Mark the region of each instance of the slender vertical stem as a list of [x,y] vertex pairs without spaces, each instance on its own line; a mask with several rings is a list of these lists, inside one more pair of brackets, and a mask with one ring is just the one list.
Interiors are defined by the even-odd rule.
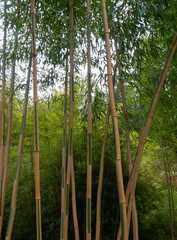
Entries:
[[11,139],[12,123],[12,113],[13,101],[14,89],[15,73],[16,55],[16,51],[18,39],[18,36],[16,32],[15,39],[15,43],[13,59],[12,66],[12,74],[10,88],[9,96],[8,109],[7,129],[7,133],[5,146],[4,163],[3,175],[2,192],[2,197],[1,208],[1,212],[0,233],[2,229],[3,220],[4,206],[6,191],[7,182],[8,174],[9,162],[10,144]]
[[66,213],[64,221],[64,239],[67,240],[68,238],[68,230],[69,210],[69,203],[70,183],[70,179],[71,177],[72,189],[72,204],[73,216],[75,235],[75,239],[78,240],[79,238],[79,232],[77,216],[76,203],[75,182],[74,166],[73,159],[73,120],[74,100],[74,49],[73,44],[74,38],[73,40],[74,20],[74,11],[73,0],[69,0],[70,14],[69,18],[70,20],[70,77],[69,84],[70,88],[69,113],[69,135],[68,156],[67,172],[66,181]]
[[36,41],[35,22],[35,1],[31,0],[31,7],[32,27],[32,47],[33,67],[33,91],[34,111],[34,145],[35,165],[35,189],[36,209],[36,222],[37,240],[41,240],[42,238],[41,215],[41,205],[40,186],[40,177],[39,158],[39,138],[38,119],[38,103],[37,84],[37,66],[36,53],[37,55],[36,48]]
[[4,137],[5,119],[5,91],[6,85],[5,70],[6,52],[6,15],[6,0],[4,0],[4,32],[3,45],[3,49],[2,66],[2,94],[1,111],[1,121],[0,134],[1,138],[0,143],[0,238],[1,240],[2,220],[2,214],[1,210],[2,202],[2,191],[3,173],[3,168],[4,150]]
[[169,175],[170,185],[169,183],[170,187],[171,201],[172,206],[172,210],[173,214],[172,213],[173,219],[173,224],[174,222],[173,226],[173,229],[175,229],[175,208],[174,204],[173,191],[173,187],[171,175],[171,168],[169,165]]
[[[110,107],[110,102],[108,105],[106,117],[105,129],[103,141],[102,145],[101,156],[100,165],[99,178],[98,182],[97,197],[96,217],[96,240],[100,240],[101,222],[101,204],[102,186],[103,182],[104,166],[104,162],[105,148],[107,140],[108,130],[109,123]],[[115,82],[115,78],[117,70],[117,62],[114,68],[113,83],[114,86]]]
[[6,240],[10,240],[11,238],[13,227],[15,217],[17,200],[18,186],[20,174],[22,157],[23,149],[24,136],[26,120],[27,106],[29,89],[30,81],[31,66],[32,58],[30,55],[29,67],[28,70],[27,82],[25,96],[24,101],[22,118],[21,125],[19,142],[18,149],[17,163],[16,172],[14,180],[13,188],[11,205],[9,221],[8,222],[8,226],[6,234]]
[[103,180],[104,166],[104,162],[105,146],[107,141],[108,129],[109,123],[109,119],[110,105],[108,105],[107,113],[106,118],[105,130],[104,135],[102,146],[101,155],[100,165],[99,178],[98,183],[97,198],[97,202],[96,219],[96,240],[100,240],[100,235],[101,217],[101,204],[102,186]]
[[177,151],[175,145],[175,143],[173,139],[172,135],[170,137],[171,139],[171,143],[174,153],[176,161],[177,163]]
[[66,188],[65,190],[66,182],[66,175],[65,177],[66,171],[66,139],[67,121],[67,94],[68,76],[68,57],[67,55],[66,64],[66,69],[65,86],[65,92],[64,109],[64,113],[63,130],[63,140],[62,157],[62,171],[61,188],[61,224],[60,235],[60,239],[63,240],[64,238],[64,227],[65,209],[65,194]]
[[[121,92],[123,105],[123,111],[125,124],[126,132],[126,138],[127,156],[129,172],[129,176],[131,175],[132,167],[133,166],[132,161],[131,155],[130,140],[129,126],[128,122],[128,118],[126,102],[125,91],[122,79],[121,80],[122,69],[120,61],[120,53],[117,46],[117,42],[115,41],[116,52],[117,58],[117,62],[119,71],[120,79]],[[135,195],[132,199],[131,197],[132,205],[132,213],[133,231],[133,238],[134,240],[138,240],[138,222],[136,208],[136,206]],[[117,236],[117,240],[118,240],[121,238],[121,234],[120,232]],[[131,217],[131,212],[129,209],[128,215],[128,219]],[[128,234],[130,226],[129,221],[128,222]],[[120,229],[121,231],[121,228]]]
[[87,0],[87,72],[88,92],[88,121],[87,140],[87,180],[86,207],[86,240],[91,240],[92,237],[91,232],[91,216],[92,192],[92,107],[91,88],[91,65],[90,46],[90,4],[89,0]]
[[113,121],[114,132],[115,136],[116,150],[116,166],[117,180],[119,196],[120,208],[122,227],[123,239],[126,240],[128,239],[127,228],[126,204],[124,189],[123,179],[121,161],[120,141],[119,136],[118,125],[117,114],[115,104],[114,94],[112,76],[111,54],[110,49],[109,31],[107,19],[106,9],[105,0],[101,0],[102,5],[102,9],[104,28],[106,42],[107,58],[107,64],[108,82],[109,90],[110,104]]
[[168,191],[169,208],[170,214],[170,218],[171,234],[171,240],[175,239],[174,238],[173,227],[173,215],[172,211],[171,196],[170,189],[169,178],[168,174],[167,165],[165,157],[164,149],[162,139],[161,132],[159,128],[159,134],[161,149],[162,153],[162,157],[165,171],[166,182]]
[[127,186],[126,195],[126,200],[128,203],[129,196],[129,194],[131,198],[134,195],[136,187],[136,185],[138,177],[140,163],[143,150],[146,139],[147,136],[149,131],[156,105],[159,95],[166,77],[169,67],[177,46],[177,35],[175,35],[170,51],[163,69],[161,74],[159,78],[159,84],[156,88],[154,93],[149,111],[146,119],[145,124],[143,127],[139,141],[137,149],[137,153],[135,159],[134,164],[129,181]]

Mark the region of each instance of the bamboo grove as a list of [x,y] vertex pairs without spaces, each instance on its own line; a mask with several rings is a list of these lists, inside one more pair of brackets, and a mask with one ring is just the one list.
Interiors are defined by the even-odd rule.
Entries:
[[[18,211],[29,211],[25,221],[31,221],[28,231],[22,230],[17,239],[59,239],[63,240],[74,239],[99,240],[103,239],[126,240],[149,239],[142,235],[140,203],[144,204],[141,190],[137,191],[139,181],[146,172],[143,168],[147,143],[155,146],[152,152],[158,150],[158,158],[162,159],[164,175],[159,184],[165,183],[165,187],[168,197],[170,239],[175,239],[176,230],[174,189],[176,186],[172,176],[175,172],[177,157],[176,143],[177,137],[177,129],[165,126],[164,122],[173,122],[175,111],[163,114],[160,109],[164,109],[166,99],[174,99],[177,84],[175,79],[177,67],[176,55],[177,41],[174,4],[173,0],[168,5],[162,1],[133,1],[129,2],[113,0],[102,0],[34,1],[27,2],[20,0],[16,3],[4,0],[1,10],[1,26],[3,30],[1,65],[1,101],[0,184],[0,239],[15,239],[19,218]],[[31,202],[25,201],[24,210],[20,205],[22,188],[31,192],[23,196]],[[52,95],[46,96],[47,88],[52,88]],[[22,72],[26,74],[24,83],[20,80]],[[145,159],[152,158],[150,149]],[[175,109],[176,104],[171,100],[171,108]],[[15,125],[20,125],[20,131],[15,131]],[[172,162],[168,161],[170,155],[176,160]],[[57,110],[57,121],[53,116]],[[45,130],[42,121],[45,116]],[[105,233],[110,226],[111,232]],[[60,89],[64,81],[64,90]],[[16,117],[20,110],[21,117]],[[111,219],[110,224],[105,218]],[[25,88],[25,95],[21,96]],[[55,104],[56,110],[51,108]],[[49,135],[53,127],[53,134]]]

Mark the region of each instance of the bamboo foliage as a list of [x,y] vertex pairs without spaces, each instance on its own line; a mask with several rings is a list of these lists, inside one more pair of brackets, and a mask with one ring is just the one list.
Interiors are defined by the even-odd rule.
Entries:
[[6,0],[4,2],[4,30],[3,45],[3,49],[2,66],[2,94],[1,111],[1,123],[0,134],[1,138],[0,143],[0,240],[1,238],[2,214],[1,210],[2,202],[2,191],[3,173],[3,168],[4,150],[4,137],[5,119],[5,90],[6,86],[5,71],[6,50]]
[[91,214],[92,194],[92,107],[91,88],[91,65],[90,46],[90,4],[89,0],[87,0],[87,68],[88,96],[88,121],[87,140],[87,180],[86,207],[86,238],[87,240],[91,240],[92,237],[91,232]]
[[7,182],[8,174],[9,163],[10,145],[11,138],[12,124],[12,113],[13,101],[14,89],[15,73],[16,55],[16,53],[18,37],[17,32],[15,36],[15,37],[13,61],[12,64],[12,74],[10,88],[8,104],[8,110],[7,129],[7,133],[5,147],[4,161],[3,178],[2,189],[2,193],[1,212],[1,217],[0,228],[0,232],[2,231],[3,217],[4,210],[4,206],[6,191]]
[[101,0],[102,7],[102,11],[104,27],[105,37],[106,41],[107,59],[107,64],[108,84],[109,90],[110,104],[113,122],[114,132],[115,136],[116,150],[116,166],[117,180],[119,196],[120,208],[122,227],[123,239],[126,240],[128,239],[127,228],[126,204],[124,189],[123,178],[122,173],[121,160],[120,143],[118,127],[117,112],[116,113],[114,94],[112,78],[112,71],[111,58],[110,47],[109,34],[109,30],[107,20],[107,18],[105,0]]
[[64,114],[63,131],[63,140],[62,157],[62,172],[61,189],[61,224],[60,235],[60,239],[63,240],[64,238],[64,227],[65,209],[65,194],[66,188],[65,190],[66,180],[66,175],[65,177],[66,171],[66,139],[67,121],[67,94],[68,76],[68,58],[67,56],[66,63],[66,69],[65,86],[65,92],[64,109]]
[[37,69],[36,50],[36,42],[35,23],[35,11],[34,9],[35,5],[35,1],[33,0],[31,0],[31,8],[32,28],[32,47],[33,67],[33,91],[34,111],[34,145],[35,165],[35,189],[36,209],[36,222],[37,240],[41,240],[42,238],[41,218],[41,205],[40,186],[40,181],[39,170],[40,172],[39,165],[39,138],[38,119],[38,103],[37,84]]
[[78,240],[79,238],[79,230],[77,216],[76,202],[75,183],[74,165],[73,160],[73,120],[74,100],[74,51],[73,44],[74,38],[73,40],[74,22],[74,11],[73,0],[69,0],[69,4],[70,12],[69,16],[70,24],[70,74],[69,87],[70,87],[69,91],[70,95],[69,106],[69,134],[68,155],[67,173],[66,180],[66,194],[65,198],[66,202],[65,201],[66,207],[66,212],[64,220],[64,239],[68,240],[68,230],[69,210],[69,203],[70,185],[70,181],[71,179],[72,187],[72,204],[73,218],[75,235],[75,239]]
[[27,82],[23,108],[23,112],[22,116],[21,125],[19,141],[18,149],[17,164],[16,172],[14,180],[13,188],[11,205],[9,221],[8,222],[8,226],[6,234],[6,240],[10,240],[11,238],[13,227],[15,217],[17,200],[18,186],[20,174],[21,165],[23,149],[24,136],[26,120],[27,106],[28,101],[28,97],[30,82],[30,76],[31,70],[32,56],[30,56],[28,71]]

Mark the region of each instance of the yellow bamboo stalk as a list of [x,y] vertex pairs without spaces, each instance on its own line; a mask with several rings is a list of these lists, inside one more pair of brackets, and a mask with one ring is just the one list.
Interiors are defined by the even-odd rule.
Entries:
[[[104,161],[105,147],[107,140],[108,130],[109,122],[110,106],[110,102],[108,105],[106,117],[105,129],[103,141],[102,145],[101,156],[100,165],[99,178],[98,182],[97,197],[96,217],[96,238],[94,239],[98,240],[100,239],[100,235],[101,217],[101,203],[102,185],[103,181],[104,165]],[[113,82],[113,86],[115,83],[115,79],[118,65],[116,61],[116,64],[114,68]]]
[[[10,144],[11,139],[12,123],[12,116],[13,98],[14,89],[15,73],[16,55],[17,54],[14,54],[14,58],[12,64],[12,73],[10,89],[8,107],[8,112],[7,129],[7,133],[5,147],[4,161],[3,178],[2,189],[2,193],[1,212],[1,217],[0,228],[0,232],[2,231],[3,217],[4,210],[4,206],[6,191],[7,182],[8,174],[9,162]],[[16,33],[15,39],[15,43],[14,52],[16,52],[18,37]]]
[[171,240],[174,240],[174,236],[173,223],[173,217],[172,202],[171,198],[170,183],[168,182],[172,182],[171,181],[168,176],[167,164],[166,162],[164,149],[163,144],[161,133],[160,127],[159,129],[159,135],[161,148],[162,154],[162,158],[164,166],[165,172],[166,181],[168,193],[169,208],[170,214],[170,222],[171,236]]
[[107,64],[108,84],[109,89],[110,105],[112,114],[114,130],[115,135],[116,149],[116,166],[117,180],[119,196],[120,207],[121,219],[122,225],[123,239],[126,240],[128,239],[127,226],[126,204],[124,189],[123,179],[122,172],[121,160],[120,141],[119,136],[118,125],[117,114],[115,106],[114,94],[112,78],[112,72],[111,57],[110,48],[109,31],[107,19],[106,9],[105,0],[101,0],[102,7],[102,11],[104,27],[105,37],[106,41],[107,57]]
[[[68,151],[68,158],[67,169],[66,184],[65,202],[65,210],[64,225],[64,240],[68,240],[68,228],[69,212],[69,202],[70,186],[70,181],[71,169],[71,165],[70,154]],[[70,147],[70,139],[69,141],[69,149]]]
[[27,107],[28,97],[30,81],[30,77],[31,67],[32,57],[30,56],[29,66],[28,71],[27,81],[26,90],[24,101],[22,118],[21,125],[19,142],[18,151],[17,161],[17,165],[16,172],[14,180],[11,205],[10,213],[7,230],[5,240],[10,240],[11,238],[13,227],[15,217],[17,200],[18,186],[20,174],[21,165],[23,149],[24,136],[26,119]]
[[101,203],[102,185],[103,181],[104,165],[104,159],[105,147],[107,140],[108,131],[109,121],[109,112],[110,106],[108,105],[107,113],[106,118],[105,129],[103,141],[102,146],[101,156],[100,165],[99,178],[98,182],[97,199],[96,219],[96,240],[100,240],[100,235],[101,217]]
[[66,187],[65,189],[66,183],[66,175],[65,177],[66,171],[66,139],[67,121],[67,88],[68,76],[67,78],[68,72],[68,57],[67,55],[66,64],[66,71],[65,88],[65,93],[64,110],[64,114],[63,131],[63,140],[62,157],[62,168],[61,193],[61,222],[60,235],[60,239],[63,240],[64,238],[64,220],[66,212],[65,211],[65,195]]
[[91,87],[91,68],[90,39],[90,4],[89,0],[87,0],[87,71],[88,99],[88,121],[87,140],[87,181],[86,200],[86,240],[91,240],[92,236],[91,229],[91,213],[92,213],[91,209],[92,199],[92,110]]
[[[128,204],[128,212],[130,212],[131,207],[132,209],[132,204],[129,200],[129,195],[131,200],[132,199],[135,192],[138,176],[140,163],[143,150],[147,135],[148,135],[149,130],[152,120],[158,98],[164,82],[172,59],[176,49],[177,45],[177,35],[175,35],[171,46],[170,51],[163,69],[161,74],[159,78],[159,84],[156,88],[154,93],[149,111],[146,119],[145,124],[143,127],[139,141],[137,149],[137,153],[135,159],[134,164],[129,181],[127,186],[126,195],[126,200]],[[120,239],[121,235],[121,227],[119,227],[119,230],[117,240]],[[130,216],[127,220],[129,225],[130,220]]]
[[77,215],[76,200],[75,184],[74,164],[73,161],[73,157],[72,155],[71,162],[71,175],[72,191],[72,204],[73,220],[74,224],[75,238],[77,240],[79,240],[79,231],[78,222]]
[[[126,102],[125,91],[123,83],[121,79],[122,68],[120,62],[120,50],[118,50],[117,43],[115,40],[116,53],[117,57],[117,62],[119,71],[120,79],[121,92],[122,96],[123,108],[124,117],[126,132],[126,138],[127,156],[129,172],[129,176],[131,175],[132,167],[133,166],[132,161],[131,154],[130,141],[130,137],[129,128],[127,111]],[[136,207],[135,195],[134,198],[131,198],[132,203],[132,213],[133,231],[133,238],[134,240],[138,240],[139,239],[138,230],[138,221]],[[129,211],[128,214],[128,218],[131,217],[131,211]],[[118,240],[121,238],[121,234],[118,234],[117,240]],[[130,227],[128,222],[128,224],[128,234]]]
[[3,173],[3,168],[4,150],[4,140],[5,116],[5,93],[6,85],[5,72],[5,68],[6,50],[6,29],[6,1],[4,1],[4,31],[3,44],[3,48],[2,65],[2,94],[1,111],[1,123],[0,134],[1,138],[0,143],[0,238],[1,240],[2,222],[2,214],[1,210],[2,202],[2,191]]
[[68,230],[69,210],[69,203],[70,183],[70,179],[71,177],[72,189],[72,206],[73,216],[75,235],[75,240],[79,240],[79,230],[77,216],[76,202],[75,185],[74,162],[73,164],[73,120],[74,100],[74,59],[73,38],[74,20],[73,1],[74,0],[69,0],[70,14],[69,18],[70,20],[70,78],[69,83],[70,89],[69,114],[69,135],[68,156],[67,172],[66,181],[66,213],[64,221],[64,240],[68,240]]
[[[130,194],[130,198],[132,198],[135,192],[139,169],[141,158],[144,146],[149,130],[156,105],[159,95],[166,77],[172,59],[174,54],[177,47],[177,35],[175,35],[175,36],[172,43],[170,51],[163,69],[161,74],[159,78],[159,84],[156,88],[154,93],[149,111],[147,116],[146,121],[141,133],[140,139],[138,144],[137,153],[135,158],[135,162],[132,171],[131,176],[128,183],[126,194],[126,199],[128,203],[129,196]],[[130,219],[127,220],[130,221]],[[129,205],[128,208],[130,207]]]
[[36,48],[36,42],[35,23],[35,1],[31,0],[31,7],[32,27],[32,47],[33,67],[33,91],[34,111],[34,145],[35,165],[35,189],[36,209],[36,226],[37,236],[37,240],[42,240],[42,236],[41,217],[41,205],[40,186],[40,176],[39,157],[39,138],[38,119],[38,103],[37,84],[37,66],[36,53],[37,55]]
[[[102,186],[103,181],[104,167],[104,161],[105,147],[107,140],[108,130],[109,122],[110,106],[110,102],[108,105],[106,117],[105,129],[103,141],[102,145],[101,156],[100,165],[99,178],[98,182],[97,197],[96,217],[96,235],[95,239],[98,240],[100,240],[101,222],[101,204]],[[115,84],[115,78],[117,70],[118,65],[117,62],[114,68],[113,85]]]

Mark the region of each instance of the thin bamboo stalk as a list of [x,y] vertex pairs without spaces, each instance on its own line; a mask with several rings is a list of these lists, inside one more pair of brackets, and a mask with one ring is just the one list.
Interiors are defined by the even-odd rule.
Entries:
[[36,53],[37,55],[36,48],[36,41],[35,22],[35,0],[31,0],[31,8],[32,28],[32,47],[33,67],[33,91],[34,111],[34,145],[35,165],[35,189],[36,209],[36,226],[37,236],[37,240],[42,240],[42,236],[41,217],[41,205],[40,186],[40,176],[39,157],[39,137],[38,118],[38,103],[37,84],[37,66]]
[[[138,145],[137,152],[135,159],[134,165],[132,171],[131,176],[128,183],[126,193],[126,200],[128,203],[129,196],[129,194],[131,198],[135,192],[138,176],[140,163],[143,150],[147,135],[148,135],[149,130],[152,120],[158,98],[164,82],[172,59],[176,49],[177,45],[177,35],[175,35],[170,51],[163,69],[161,74],[159,78],[159,85],[156,87],[151,104],[145,123],[144,127],[143,127]],[[127,220],[130,221],[130,219]]]
[[169,208],[170,214],[170,220],[171,236],[171,240],[175,239],[174,238],[173,223],[173,216],[172,209],[171,194],[170,189],[169,178],[168,174],[167,165],[165,157],[164,149],[162,139],[161,132],[159,128],[159,136],[161,148],[162,153],[162,157],[165,171],[166,182],[168,191]]
[[21,165],[23,150],[24,134],[25,130],[26,118],[27,109],[28,97],[30,81],[31,66],[32,60],[32,56],[30,56],[28,71],[27,82],[25,95],[23,108],[23,112],[22,116],[20,133],[18,150],[17,163],[16,173],[15,175],[13,187],[12,198],[11,204],[10,215],[8,223],[8,226],[6,234],[6,240],[10,240],[11,238],[13,227],[15,217],[17,200],[18,188],[19,179],[20,175]]
[[71,177],[72,189],[72,206],[73,216],[75,235],[75,239],[78,240],[79,238],[79,230],[77,216],[76,202],[75,185],[74,162],[73,164],[73,120],[74,100],[74,54],[73,41],[74,17],[74,13],[73,0],[69,0],[70,14],[69,18],[70,20],[70,77],[69,84],[70,88],[69,113],[69,135],[68,156],[67,172],[66,181],[66,213],[64,221],[64,239],[67,240],[68,238],[68,230],[69,210],[69,204],[70,184],[70,179]]
[[67,172],[66,179],[66,185],[65,190],[66,188],[65,199],[65,208],[64,227],[64,240],[67,240],[68,238],[68,230],[69,212],[69,206],[70,188],[71,169],[71,159],[73,152],[72,144],[73,132],[73,89],[73,66],[73,51],[72,47],[73,32],[72,28],[73,28],[72,24],[73,12],[73,5],[72,7],[70,1],[69,3],[70,11],[69,15],[70,23],[70,29],[69,27],[70,35],[70,69],[69,88],[69,135],[68,154]]
[[[1,123],[0,134],[1,138],[0,143],[0,226],[2,226],[2,214],[1,210],[2,200],[2,191],[3,173],[3,168],[4,150],[4,138],[5,120],[5,92],[6,86],[5,69],[6,49],[6,38],[7,33],[6,28],[7,23],[6,22],[6,0],[4,0],[4,30],[3,45],[3,49],[2,66],[2,94],[1,111]],[[1,240],[1,235],[2,227],[0,227],[0,238]]]
[[100,165],[99,178],[98,183],[97,198],[97,202],[96,219],[96,240],[100,240],[100,235],[101,217],[101,204],[102,186],[103,181],[104,165],[104,161],[105,147],[107,140],[108,131],[109,121],[109,113],[110,105],[108,105],[107,113],[106,118],[105,129],[103,141],[102,145],[101,156]]
[[79,240],[79,231],[78,222],[77,215],[76,200],[75,184],[74,164],[73,161],[73,156],[71,159],[71,175],[72,191],[72,204],[73,220],[74,224],[75,238],[77,240]]
[[[108,105],[106,117],[105,128],[104,136],[102,145],[101,156],[100,165],[99,178],[98,182],[97,197],[96,217],[96,240],[99,239],[100,239],[100,234],[101,228],[100,230],[101,222],[101,203],[102,185],[103,181],[104,167],[104,161],[105,147],[107,140],[108,130],[109,122],[110,106],[110,102]],[[118,65],[116,61],[116,64],[114,68],[113,83],[113,87],[115,84],[115,78],[117,70]],[[117,217],[116,222],[118,219],[118,215],[117,213]]]
[[87,72],[88,92],[88,121],[87,140],[87,183],[86,202],[86,240],[91,240],[92,237],[91,232],[91,216],[92,210],[91,212],[92,196],[92,107],[91,88],[91,64],[90,45],[90,4],[89,0],[87,0]]
[[[120,79],[121,92],[123,105],[123,111],[125,124],[126,132],[126,138],[127,156],[129,172],[129,176],[131,175],[132,167],[133,166],[132,161],[131,155],[130,140],[129,126],[128,121],[128,117],[126,103],[125,91],[122,79],[121,78],[122,68],[120,62],[120,55],[119,51],[117,47],[117,42],[115,41],[116,52],[117,58],[118,67],[119,71]],[[132,213],[133,231],[133,238],[134,240],[138,240],[139,239],[138,232],[138,220],[137,216],[136,205],[135,196],[129,200],[133,201],[132,202]],[[131,217],[131,211],[129,211],[128,214],[128,218]],[[121,236],[119,233],[117,240],[119,240]],[[128,222],[128,229],[130,229],[130,226]],[[128,232],[129,234],[129,231]]]
[[174,153],[176,161],[177,163],[177,152],[174,141],[171,133],[170,135],[171,143]]
[[123,239],[126,240],[128,239],[127,228],[126,204],[124,189],[123,178],[122,174],[121,159],[120,143],[118,127],[117,112],[116,113],[114,94],[112,78],[112,73],[111,56],[110,49],[109,32],[107,18],[105,0],[101,0],[102,7],[102,11],[104,27],[105,37],[106,41],[107,57],[107,63],[108,83],[109,89],[110,105],[112,114],[114,130],[116,146],[116,166],[117,180],[119,196],[120,207],[121,219],[122,225]]
[[[96,217],[96,240],[100,240],[101,222],[101,204],[102,186],[103,182],[104,166],[104,160],[105,148],[107,140],[108,130],[109,122],[110,106],[110,102],[108,105],[106,117],[105,128],[104,136],[102,145],[101,156],[100,165],[99,178],[98,182],[97,197]],[[115,79],[117,68],[118,67],[117,62],[114,68],[113,82],[113,86],[115,83]]]
[[2,231],[3,217],[4,210],[4,206],[6,191],[7,182],[8,174],[9,162],[10,144],[11,139],[12,123],[12,117],[13,99],[14,89],[15,73],[16,55],[16,51],[18,39],[18,35],[16,33],[15,37],[14,58],[13,57],[12,68],[12,73],[10,89],[9,95],[8,110],[7,129],[7,133],[5,147],[4,161],[3,178],[2,189],[2,193],[1,212],[1,219],[0,232]]
[[70,146],[71,137],[72,137],[70,133],[69,143],[68,148],[69,148],[68,155],[67,172],[66,181],[66,185],[65,189],[66,187],[65,200],[65,210],[66,212],[65,211],[64,224],[64,240],[67,240],[68,238],[68,228],[69,212],[69,206],[70,184],[71,167]]
[[62,178],[61,183],[62,181],[61,188],[61,221],[60,238],[62,240],[64,239],[64,225],[65,211],[65,194],[66,188],[65,190],[66,182],[66,175],[65,177],[66,171],[66,139],[67,121],[67,94],[68,76],[68,57],[67,55],[66,64],[66,69],[65,86],[65,92],[64,109],[64,114],[63,131],[63,140],[62,157]]
[[[129,197],[132,198],[134,193],[135,193],[136,185],[138,177],[140,163],[143,150],[144,146],[149,130],[152,120],[158,98],[164,82],[172,59],[176,49],[177,45],[177,35],[175,35],[175,36],[172,43],[170,51],[163,69],[161,74],[159,78],[159,84],[156,88],[154,93],[149,111],[143,128],[141,134],[138,145],[137,149],[137,153],[135,159],[134,164],[129,181],[127,186],[126,195],[126,200],[128,204],[128,211],[131,209],[132,205],[130,202],[128,203]],[[121,236],[121,227],[119,225],[118,238],[119,236],[119,240]],[[130,219],[131,218],[127,218],[128,223],[129,225]]]
[[170,185],[169,183],[170,187],[171,201],[172,209],[173,215],[172,213],[173,219],[173,229],[175,229],[175,209],[174,202],[173,191],[173,187],[171,175],[171,167],[169,162],[168,161],[169,171],[168,169],[169,175],[169,179]]

